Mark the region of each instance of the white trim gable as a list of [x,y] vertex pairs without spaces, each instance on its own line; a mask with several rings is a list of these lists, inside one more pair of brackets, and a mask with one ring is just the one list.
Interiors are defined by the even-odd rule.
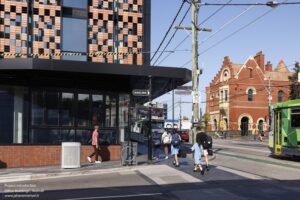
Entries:
[[235,76],[234,78],[238,79],[239,77],[240,72],[247,67],[246,66],[246,65],[249,60],[253,60],[256,64],[256,67],[260,67],[259,66],[253,56],[249,56],[248,58],[244,63],[238,72]]

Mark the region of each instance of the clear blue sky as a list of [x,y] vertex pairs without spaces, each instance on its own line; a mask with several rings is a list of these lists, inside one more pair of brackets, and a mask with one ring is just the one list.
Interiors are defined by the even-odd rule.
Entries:
[[[250,9],[235,21],[206,41],[199,47],[199,66],[203,68],[204,72],[200,79],[199,89],[201,92],[201,102],[205,102],[205,88],[209,84],[220,68],[222,64],[224,56],[229,56],[233,63],[244,63],[249,56],[254,56],[258,51],[263,51],[265,55],[265,61],[271,61],[274,68],[282,58],[288,66],[290,70],[293,68],[292,64],[296,61],[300,61],[300,5],[281,5],[257,21],[205,53],[200,53],[226,37],[272,8],[265,6],[257,6]],[[151,48],[153,52],[156,50],[181,4],[182,0],[152,0]],[[232,19],[240,14],[248,8],[248,6],[236,7],[227,6],[207,21],[201,27],[209,28],[213,29],[213,32],[199,32],[199,43],[211,35]],[[170,56],[158,65],[163,66],[182,67],[182,65],[191,59],[191,52],[183,51],[177,51]],[[210,15],[220,7],[213,6],[201,6],[199,16],[199,23],[206,19]],[[167,50],[172,50],[188,35],[187,31],[182,30],[178,32]],[[172,98],[171,93],[153,100],[161,102],[168,103],[170,111],[172,107]],[[182,111],[184,116],[191,117],[191,104],[182,104]],[[191,50],[191,36],[177,49],[180,50]],[[230,3],[249,3],[266,2],[269,0],[234,0]],[[202,0],[202,2],[211,3],[227,3],[229,0]],[[188,8],[188,4],[186,4],[175,24],[177,25]],[[191,26],[191,11],[182,26]],[[175,119],[179,117],[179,106],[177,102],[175,105]],[[182,96],[182,101],[192,101],[191,96]],[[205,103],[201,103],[202,111],[205,112]],[[185,68],[191,69],[191,63],[185,66]],[[179,101],[179,96],[175,95],[175,102]],[[290,0],[287,2],[300,2],[299,0]],[[175,29],[172,29],[170,37]],[[283,2],[283,0],[279,0],[276,2]],[[169,113],[169,117],[171,117],[172,112]],[[160,58],[165,57],[166,53]]]

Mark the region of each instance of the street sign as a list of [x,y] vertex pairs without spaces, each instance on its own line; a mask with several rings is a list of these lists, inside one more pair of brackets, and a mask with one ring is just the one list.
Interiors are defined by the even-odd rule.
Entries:
[[182,90],[182,92],[180,89],[179,91],[175,91],[175,94],[180,95],[191,95],[191,91],[186,91]]
[[132,95],[137,96],[149,96],[150,94],[149,90],[145,89],[136,89],[132,90]]
[[192,90],[192,86],[179,86],[175,89],[180,90]]

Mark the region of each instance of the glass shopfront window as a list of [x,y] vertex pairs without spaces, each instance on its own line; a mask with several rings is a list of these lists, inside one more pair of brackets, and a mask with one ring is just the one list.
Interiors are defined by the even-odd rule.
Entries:
[[42,92],[38,91],[33,91],[32,94],[32,103],[31,120],[33,125],[42,125],[44,122],[44,97]]
[[103,95],[92,95],[92,125],[99,125],[100,127],[104,127],[104,108],[103,110],[104,106]]
[[62,94],[61,105],[61,116],[60,121],[61,119],[61,125],[64,126],[74,126],[74,117],[75,119],[74,110],[74,94],[72,93],[67,93],[63,92]]
[[28,107],[28,92],[27,88],[22,87],[6,86],[0,86],[0,144],[18,144],[22,143],[27,142],[28,137],[27,133],[28,111],[27,113]]
[[60,129],[60,134],[61,142],[75,141],[75,129],[62,129],[61,131]]
[[50,125],[59,125],[59,93],[57,92],[48,92],[47,94],[46,92],[46,97],[47,101],[45,101],[46,106],[47,124]]
[[[60,144],[67,141],[77,141],[87,145],[90,139],[93,128],[96,124],[100,126],[100,142],[103,144],[119,144],[119,127],[123,128],[128,126],[128,115],[129,95],[120,95],[120,102],[118,102],[117,94],[98,93],[86,90],[81,92],[75,91],[68,91],[49,89],[39,90],[41,89],[31,89],[30,92],[27,88],[19,87],[6,87],[0,86],[0,144],[12,144],[16,143],[25,144]],[[120,106],[120,113],[118,113],[117,106]],[[117,117],[120,117],[119,124],[117,124]]]
[[129,107],[130,99],[129,95],[120,95],[119,98],[119,127],[127,127],[128,125],[129,119],[128,121],[129,113]]
[[89,94],[78,94],[78,116],[77,114],[78,126],[90,127],[90,103]]
[[60,144],[61,142],[59,131],[58,129],[50,129],[32,128],[30,134],[30,144]]
[[116,97],[108,95],[106,97],[106,109],[105,126],[108,127],[116,127]]
[[90,144],[92,133],[93,130],[89,129],[82,130],[80,129],[78,130],[77,128],[76,133],[76,142],[80,142],[82,144]]

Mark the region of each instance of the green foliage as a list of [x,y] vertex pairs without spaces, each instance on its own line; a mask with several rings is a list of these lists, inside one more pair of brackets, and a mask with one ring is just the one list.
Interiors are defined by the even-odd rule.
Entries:
[[210,120],[210,116],[209,113],[205,113],[202,117],[202,119],[205,125],[205,131],[207,128],[208,124]]
[[300,83],[298,81],[298,74],[300,71],[300,66],[298,61],[297,63],[296,61],[295,66],[293,70],[294,70],[294,74],[293,75],[289,77],[290,82],[291,80],[290,90],[290,94],[289,99],[291,100],[300,99]]

